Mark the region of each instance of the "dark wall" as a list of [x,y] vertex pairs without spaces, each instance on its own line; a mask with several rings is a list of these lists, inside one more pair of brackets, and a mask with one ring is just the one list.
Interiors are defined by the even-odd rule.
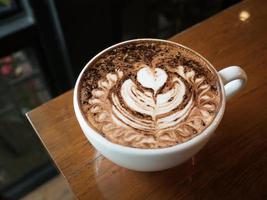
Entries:
[[94,1],[68,0],[70,1],[65,1],[62,5],[62,1],[56,1],[56,5],[67,45],[73,66],[74,70],[75,76],[77,76],[81,69],[91,57],[101,50],[105,48],[118,41],[120,37],[118,32],[119,32],[113,24],[113,18],[117,16],[112,12],[111,5],[110,1],[102,0]]
[[134,38],[147,37],[161,38],[165,39],[211,16],[237,2],[241,0],[216,0],[212,1],[208,0],[130,0],[126,1],[120,0],[96,0],[98,1],[71,0],[65,1],[55,0],[56,7],[65,38],[73,70],[76,78],[82,68],[96,53],[113,44],[121,41]]

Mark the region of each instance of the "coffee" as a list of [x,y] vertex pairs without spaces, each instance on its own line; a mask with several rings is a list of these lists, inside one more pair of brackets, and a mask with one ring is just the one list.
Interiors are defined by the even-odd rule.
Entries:
[[84,72],[79,86],[80,104],[84,116],[87,120],[90,126],[107,139],[114,143],[126,146],[141,148],[162,148],[171,146],[188,141],[199,134],[210,125],[220,108],[222,95],[218,77],[215,71],[208,62],[192,51],[182,46],[167,42],[151,40],[141,40],[118,45],[106,51],[93,60]]

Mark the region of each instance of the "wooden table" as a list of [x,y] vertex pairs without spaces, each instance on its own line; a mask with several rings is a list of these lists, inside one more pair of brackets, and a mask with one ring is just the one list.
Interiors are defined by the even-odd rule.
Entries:
[[211,61],[217,69],[232,65],[241,65],[248,74],[248,83],[246,88],[238,95],[228,102],[224,117],[218,129],[208,144],[195,157],[193,163],[191,160],[175,168],[161,172],[145,173],[131,171],[120,167],[107,160],[94,149],[86,139],[81,130],[74,115],[72,103],[72,90],[27,113],[28,118],[59,169],[69,183],[73,191],[79,199],[91,200],[102,199],[194,199],[267,199],[267,0],[252,0],[243,2],[175,36],[171,40],[181,43],[194,49]]

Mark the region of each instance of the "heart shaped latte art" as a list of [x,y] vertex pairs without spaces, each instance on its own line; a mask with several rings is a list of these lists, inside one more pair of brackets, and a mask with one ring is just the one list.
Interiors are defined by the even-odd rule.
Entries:
[[154,92],[155,94],[158,90],[160,88],[164,85],[167,80],[167,76],[166,72],[162,69],[160,68],[156,68],[154,69],[147,66],[146,66],[142,68],[137,72],[137,80],[142,86],[146,88],[150,88],[154,90]]

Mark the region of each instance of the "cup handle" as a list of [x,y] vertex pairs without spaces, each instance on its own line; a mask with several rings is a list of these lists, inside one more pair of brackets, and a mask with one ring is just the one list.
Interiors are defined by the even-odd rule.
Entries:
[[247,80],[247,76],[244,70],[241,68],[237,66],[230,66],[219,71],[219,74],[221,78],[224,85],[225,93],[226,97],[226,101],[227,101],[241,90],[246,84]]

